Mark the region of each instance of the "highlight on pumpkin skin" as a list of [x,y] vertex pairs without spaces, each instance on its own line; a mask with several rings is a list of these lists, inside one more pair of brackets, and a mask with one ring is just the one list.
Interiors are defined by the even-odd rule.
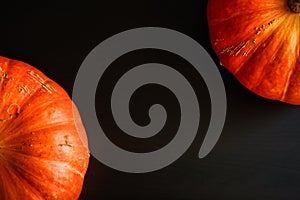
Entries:
[[[270,99],[285,102],[291,104],[300,105],[300,49],[299,45],[300,41],[300,15],[294,12],[299,8],[299,0],[291,0],[287,1],[277,0],[269,0],[263,1],[255,0],[249,1],[243,0],[239,1],[233,0],[224,1],[220,0],[208,0],[207,15],[209,31],[212,46],[216,53],[222,65],[230,71],[239,81],[243,85],[248,89],[258,95]],[[294,11],[289,8],[293,7]]]

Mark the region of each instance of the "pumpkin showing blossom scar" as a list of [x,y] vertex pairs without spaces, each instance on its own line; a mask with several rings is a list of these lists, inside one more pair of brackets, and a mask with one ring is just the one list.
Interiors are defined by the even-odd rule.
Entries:
[[71,200],[78,199],[81,192],[85,174],[87,170],[89,161],[89,153],[86,134],[76,107],[65,91],[56,83],[48,78],[41,72],[35,68],[23,62],[9,59],[4,57],[0,57],[0,171],[0,200],[13,200],[20,199],[33,200],[56,199]]
[[281,101],[292,104],[300,105],[300,0],[266,0],[262,1],[258,0],[208,0],[207,16],[211,43],[222,65],[230,71],[240,82],[243,85],[251,91],[261,96],[269,99]]

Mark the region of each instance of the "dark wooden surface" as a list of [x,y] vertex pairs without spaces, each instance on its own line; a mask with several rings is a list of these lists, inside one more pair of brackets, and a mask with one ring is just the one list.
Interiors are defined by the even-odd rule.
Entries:
[[181,158],[171,165],[159,171],[143,174],[132,174],[116,171],[104,165],[91,156],[90,165],[85,179],[84,186],[80,199],[173,199],[195,200],[206,199],[299,199],[300,175],[300,133],[299,129],[300,107],[288,105],[283,103],[267,100],[257,96],[243,88],[228,72],[218,65],[218,61],[210,46],[206,18],[206,6],[207,0],[177,1],[166,0],[138,1],[84,1],[84,3],[52,1],[48,3],[37,2],[31,4],[27,2],[2,4],[0,14],[1,18],[0,35],[0,55],[27,62],[38,68],[62,86],[71,95],[76,73],[86,55],[98,44],[107,38],[115,34],[128,29],[146,26],[156,26],[174,29],[191,37],[200,43],[212,57],[218,66],[225,84],[228,101],[228,109],[226,123],[219,141],[211,153],[203,159],[198,159],[197,155],[203,136],[200,132],[193,144]]

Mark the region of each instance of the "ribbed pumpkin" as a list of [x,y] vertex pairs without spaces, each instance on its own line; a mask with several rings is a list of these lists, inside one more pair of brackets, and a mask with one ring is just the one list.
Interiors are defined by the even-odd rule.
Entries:
[[247,88],[253,92],[265,98],[282,101],[292,104],[300,105],[300,0],[263,0],[208,0],[207,15],[210,37],[212,45],[220,61],[220,64],[224,66]]
[[73,200],[78,198],[82,189],[83,182],[89,161],[89,153],[85,131],[80,119],[79,113],[66,92],[57,84],[48,78],[41,72],[35,68],[23,62],[9,59],[4,57],[0,57],[0,200],[15,200],[19,199],[30,200],[54,199]]

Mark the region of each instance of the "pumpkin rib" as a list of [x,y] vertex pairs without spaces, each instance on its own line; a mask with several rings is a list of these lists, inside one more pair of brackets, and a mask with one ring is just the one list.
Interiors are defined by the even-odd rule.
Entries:
[[[261,74],[259,80],[257,80],[254,84],[253,82],[250,86],[249,84],[244,82],[245,81],[241,81],[242,84],[249,89],[256,90],[259,86],[263,80],[263,77],[267,74],[267,70],[269,70],[265,67],[268,66],[271,61],[268,61],[265,65],[260,68],[263,68],[261,72],[259,73]],[[247,63],[253,60],[249,59],[247,59],[247,62],[242,64],[238,71],[238,72],[234,73],[234,75],[239,79],[237,80],[242,80],[239,78],[243,75],[239,75],[239,73],[237,73],[244,68],[242,67],[251,66]],[[259,46],[258,47],[259,49]]]
[[[290,66],[287,72],[285,83],[282,90],[282,96],[279,98],[277,98],[281,101],[285,99],[286,91],[287,93],[287,88],[289,87],[291,75],[293,74],[296,68],[297,55],[297,53],[299,50],[295,49],[295,52],[296,54],[290,54],[289,57],[290,62],[287,62]],[[289,32],[287,32],[289,36],[285,35],[283,35],[281,39],[283,44],[289,43],[293,43],[292,40],[293,38],[297,39],[298,40],[298,41],[293,42],[296,44],[299,43],[299,38],[295,37],[292,36],[296,34],[294,33],[297,30],[294,28],[294,24],[293,20],[289,19],[286,19],[286,26],[284,27],[282,26],[281,28],[282,30],[278,32],[284,32],[285,30],[289,30]],[[287,48],[284,52],[290,52]],[[291,40],[289,41],[286,40],[286,38],[290,38]],[[289,17],[292,18],[292,16]],[[285,55],[281,56],[282,57]],[[280,59],[282,59],[281,57]]]
[[[264,11],[264,9],[260,9],[258,10],[248,10],[248,12],[245,12],[241,13],[237,12],[234,14],[228,16],[228,17],[220,19],[216,19],[216,18],[211,20],[210,23],[213,26],[217,26],[221,23],[225,23],[229,21],[234,20],[238,18],[240,18],[246,15],[250,16],[251,15],[257,16],[257,12]],[[207,17],[210,18],[212,17]]]
[[[22,104],[20,104],[21,110],[23,110],[25,106],[26,109],[26,106],[30,106],[32,103],[33,102],[37,101],[41,98],[43,98],[42,95],[43,94],[38,94],[39,90],[38,89],[34,91],[24,99],[22,100]],[[66,95],[68,94],[62,94],[63,91],[59,91],[60,93],[60,95],[59,96],[55,95],[54,97],[52,96],[51,100],[46,101],[41,104],[35,105],[36,108],[44,107],[45,106],[49,106],[52,104],[57,104],[57,102],[63,102],[70,98]],[[26,114],[30,115],[34,112],[36,112],[36,110],[35,109],[31,109],[29,110],[31,111]],[[53,81],[48,80],[44,82],[46,83],[50,83],[53,84]],[[39,88],[42,89],[42,88],[43,87]]]
[[[10,75],[15,73],[13,72],[16,71],[16,66],[18,69],[18,75],[26,72],[26,67],[30,67],[22,63],[21,63],[18,61],[7,59],[7,61],[4,61],[6,67],[4,69],[2,68],[8,76],[8,79],[6,85],[2,84],[3,88],[4,91],[0,91],[1,92],[0,94],[6,95],[4,94],[9,94],[7,91],[14,93],[17,93],[17,88],[13,87],[16,86],[15,83],[19,83],[21,84],[23,82],[24,78],[23,76],[14,76]],[[3,96],[3,102],[0,103],[3,105],[5,105],[12,100],[10,99],[15,95],[10,95],[10,98],[4,98]],[[3,63],[1,66],[1,59],[0,62],[0,66],[4,67],[3,66]],[[19,101],[22,101],[22,98],[20,98]],[[25,67],[22,66],[25,65]],[[34,95],[33,93],[32,95]]]
[[[60,94],[59,96],[55,95],[55,99],[51,99],[51,101],[58,100],[60,99],[58,98],[62,98],[62,101],[65,98],[69,98],[68,95],[69,94],[63,94],[66,93],[66,92],[59,89],[58,85],[57,84],[56,85],[54,81],[47,79],[48,80],[44,80],[44,84],[48,85],[52,85],[50,86],[55,87],[55,90],[59,90],[59,91],[54,92],[50,94],[48,94],[54,96],[55,93],[59,92]],[[36,98],[41,97],[42,96],[36,94],[39,92],[39,91],[44,89],[43,86],[40,85],[39,88],[37,88],[28,95],[27,94],[27,98],[23,100],[23,105],[27,104]],[[47,93],[47,91],[44,92]]]
[[[24,132],[22,127],[26,126],[27,125],[21,122],[16,125],[8,127],[10,128],[3,131],[1,132],[10,133],[9,136],[3,134],[1,138],[1,134],[0,136],[0,144],[3,143],[5,142],[3,141],[7,141],[6,138],[14,136],[14,134],[22,133],[26,134],[34,134],[40,131],[41,131],[57,127],[61,127],[61,128],[68,127],[70,126],[70,122],[64,121],[66,122],[57,122],[52,124],[52,123],[47,124],[42,127],[31,127],[31,129]],[[21,135],[19,135],[19,137],[24,137]],[[68,130],[67,128],[65,129]],[[37,124],[36,126],[38,126]]]
[[288,89],[290,85],[290,81],[293,74],[296,68],[296,66],[292,69],[291,69],[287,78],[287,80],[284,87],[283,94],[280,100],[282,101],[286,100],[286,98],[285,100]]
[[[12,194],[15,196],[20,196],[22,195],[22,198],[29,198],[27,197],[26,193],[30,192],[31,193],[30,198],[34,200],[34,199],[38,200],[42,200],[43,198],[40,193],[35,187],[30,184],[30,182],[24,178],[23,174],[18,172],[19,171],[13,170],[13,172],[9,172],[10,175],[15,177],[19,181],[11,181],[13,182],[17,182],[19,183],[18,186],[23,185],[23,188],[21,188],[20,188],[17,190],[18,192],[17,194]],[[27,189],[24,192],[24,194],[21,194],[18,193],[22,191],[22,189],[25,188]],[[8,168],[7,171],[10,171]],[[10,194],[9,196],[11,196]],[[26,196],[24,196],[25,194]]]
[[[300,53],[300,47],[298,46],[297,45],[298,49],[296,51],[294,67],[289,77],[288,83],[286,87],[286,91],[284,96],[282,100],[283,101],[288,101],[290,100],[286,99],[286,95],[288,94],[292,87],[289,87],[292,81],[294,76],[296,76],[296,70],[300,68],[300,57],[299,59]],[[298,30],[297,27],[294,29],[298,31],[298,37],[295,38],[298,38],[298,41],[296,41],[296,45],[298,43],[299,45],[300,41],[300,17],[298,17],[298,20],[295,16],[295,23],[298,23]],[[292,100],[290,103],[294,104],[294,103]],[[297,96],[299,96],[298,98],[300,99],[300,95]]]
[[[280,99],[281,101],[285,100],[285,98],[286,94],[291,82],[291,79],[297,67],[297,57],[299,57],[295,55],[294,61],[295,59],[293,66],[292,64],[293,68],[290,68],[290,71],[288,75],[286,83],[284,87],[284,92],[282,98]],[[296,49],[296,52],[299,52],[300,51],[299,46],[297,51]],[[299,33],[298,35],[300,36]],[[299,39],[298,42],[299,44]]]
[[[34,109],[26,108],[31,110],[29,111],[27,111],[26,114],[21,116],[22,112],[22,107],[19,116],[22,119],[31,121],[30,120],[30,116],[34,115],[34,117],[43,117],[43,109],[42,109],[44,106],[52,108],[54,111],[55,112],[61,112],[63,108],[60,104],[55,103],[55,102],[58,99],[55,99],[55,101],[49,101],[44,103],[37,106]],[[68,119],[66,115],[64,118],[60,119],[61,122],[68,122],[72,121],[72,115],[71,117],[69,114]],[[66,100],[68,100],[65,98],[60,98],[61,101]],[[25,112],[24,108],[23,111]],[[16,117],[16,119],[15,122],[17,119]],[[20,119],[19,121],[21,121]]]
[[[61,185],[62,187],[63,185],[63,179],[65,179],[65,173],[61,173],[61,182],[58,181],[54,182],[50,181],[46,183],[46,179],[38,176],[34,175],[31,170],[25,170],[19,167],[17,168],[21,170],[21,171],[18,172],[22,175],[23,175],[24,179],[28,181],[28,182],[37,186],[38,185],[43,187],[39,190],[38,190],[41,196],[45,198],[46,193],[42,191],[42,188],[52,188],[53,191],[58,191]],[[81,173],[76,170],[77,171],[72,171],[75,170],[74,168],[70,168],[70,165],[64,165],[59,167],[57,166],[55,167],[59,168],[63,168],[66,169],[74,175],[79,175],[81,179],[82,178],[84,177]],[[63,198],[66,199],[70,199],[72,198],[67,198],[69,195],[69,197],[73,197],[72,200],[76,195],[74,192],[74,191],[64,189],[64,194]],[[48,161],[44,163],[48,165],[49,165],[49,161]],[[25,177],[25,175],[26,174],[30,177]],[[52,160],[51,163],[53,163]],[[69,170],[72,169],[74,169],[73,170]]]
[[[10,133],[10,136],[13,136],[15,132],[15,134],[23,133],[23,127],[24,127],[29,125],[31,129],[26,131],[29,132],[34,133],[39,131],[44,130],[50,129],[56,127],[68,127],[72,124],[71,117],[69,118],[65,118],[65,120],[63,121],[59,121],[52,123],[39,123],[34,126],[30,122],[30,117],[21,117],[23,118],[18,121],[13,121],[14,125],[7,124],[7,128],[0,130],[2,132],[6,133]],[[2,138],[0,134],[0,138],[1,140],[0,145],[3,139],[4,140],[7,136],[6,137],[3,133]],[[28,124],[23,122],[25,120],[27,120],[28,118],[29,120]],[[19,136],[22,137],[22,135]]]
[[[5,192],[0,193],[0,198],[3,199],[7,200],[16,199],[16,196],[22,196],[22,198],[28,198],[26,194],[27,191],[31,191],[30,189],[24,190],[25,189],[21,188],[21,185],[25,186],[26,188],[31,187],[27,182],[25,182],[18,176],[10,170],[6,169],[5,170],[0,168],[6,174],[1,176],[3,176],[5,181],[3,181],[3,189],[1,188],[0,187],[1,191],[4,191],[6,187],[7,188],[12,188],[13,183],[14,183],[18,182],[19,184],[13,187],[15,189],[13,190],[9,190],[6,192]],[[34,192],[31,199],[37,199],[37,198]],[[39,198],[39,200],[43,199],[41,198]],[[0,180],[1,182],[1,178]]]
[[[209,23],[212,25],[220,25],[218,24],[223,23],[227,20],[231,20],[234,18],[239,18],[243,16],[249,16],[249,14],[252,14],[259,15],[259,13],[266,13],[267,11],[274,10],[278,12],[277,10],[286,10],[287,8],[282,1],[282,0],[277,1],[279,2],[274,2],[274,0],[270,0],[269,3],[265,0],[263,5],[262,6],[259,0],[245,1],[228,1],[216,0],[212,0],[215,2],[208,1],[208,7],[207,14],[209,19]],[[230,8],[234,8],[236,7],[239,9],[238,12],[234,9],[228,9]],[[223,18],[221,18],[217,16],[221,14]],[[245,5],[242,4],[245,3]],[[226,17],[223,16],[225,15]]]
[[[56,95],[53,97],[48,101],[41,101],[41,98],[43,98],[42,94],[37,95],[37,94],[32,95],[28,98],[22,100],[25,101],[21,103],[19,102],[16,103],[20,106],[20,112],[18,116],[18,117],[13,120],[10,120],[4,123],[2,127],[0,125],[0,131],[7,129],[12,131],[11,124],[15,124],[15,128],[19,123],[22,127],[22,123],[24,123],[24,121],[32,121],[32,117],[36,112],[39,116],[41,115],[45,112],[43,108],[48,107],[59,107],[58,112],[66,108],[66,105],[63,106],[61,103],[58,104],[57,102],[64,102],[70,99],[64,91],[63,95]],[[72,117],[70,114],[70,118],[61,118],[61,120],[66,121],[72,121]],[[70,107],[70,111],[72,109],[72,105],[67,105]],[[24,111],[26,114],[26,116],[23,115]],[[42,102],[42,104],[40,103],[38,102]]]
[[[14,149],[12,148],[17,146],[15,145],[11,145],[13,146],[9,146],[2,149],[6,151],[4,151],[6,156],[4,156],[4,161],[7,163],[12,154],[16,154],[21,156],[29,158],[32,157],[32,158],[38,160],[36,161],[41,161],[49,159],[50,156],[46,156],[48,155],[42,157],[37,155],[34,155],[30,156],[24,152],[17,149]],[[55,162],[62,162],[60,163],[66,162],[66,159],[64,158],[58,159],[58,157],[57,157],[50,162],[49,160],[47,161],[48,163]],[[61,150],[63,151],[64,146],[61,146]],[[86,156],[83,154],[79,156]],[[79,159],[81,159],[81,157],[76,158]],[[71,147],[66,147],[69,148],[73,148]],[[11,164],[15,164],[17,163],[13,163]],[[60,145],[58,144],[57,144],[58,146]],[[79,175],[82,176],[82,175],[83,174]],[[36,150],[35,148],[34,150]],[[78,156],[80,155],[76,155]],[[75,171],[75,168],[74,169]]]
[[[254,82],[251,86],[240,79],[239,73],[243,68],[244,67],[251,66],[249,65],[253,66],[253,65],[249,63],[254,61],[252,60],[256,60],[257,56],[264,52],[267,45],[264,48],[264,44],[268,44],[269,43],[268,41],[272,39],[272,35],[277,32],[278,27],[279,29],[280,23],[283,23],[283,20],[278,20],[284,16],[276,17],[276,18],[272,16],[271,18],[264,21],[270,21],[272,19],[278,19],[277,26],[273,26],[273,28],[270,28],[266,30],[267,32],[262,33],[267,37],[262,38],[261,34],[258,36],[254,36],[252,35],[247,38],[251,38],[255,37],[257,42],[256,43],[253,48],[251,48],[246,50],[244,50],[248,52],[247,56],[244,56],[242,61],[239,65],[236,70],[231,72],[241,81],[241,83],[249,89],[254,89],[258,86],[260,81],[258,80],[254,85]],[[264,75],[264,68],[263,71],[259,73]],[[264,64],[268,66],[268,63]],[[260,69],[256,69],[255,72],[258,70]]]
[[[72,145],[67,145],[63,136],[68,135],[68,133],[64,132],[59,133],[61,137],[61,141],[57,141],[57,143],[52,145],[44,145],[41,143],[39,143],[37,139],[39,139],[38,137],[33,139],[36,139],[34,140],[19,140],[18,142],[22,143],[20,144],[16,143],[17,144],[11,144],[2,146],[2,151],[5,152],[5,156],[7,153],[7,155],[11,152],[18,153],[24,155],[29,155],[27,154],[33,151],[38,150],[39,150],[39,147],[44,146],[42,147],[47,148],[42,152],[36,152],[31,154],[32,157],[39,157],[40,159],[44,159],[51,156],[51,154],[45,154],[41,155],[41,153],[46,152],[50,149],[51,150],[56,150],[58,149],[62,151],[62,152],[58,151],[56,153],[61,155],[56,155],[53,159],[53,160],[60,161],[66,161],[67,158],[63,157],[66,156],[76,155],[73,150],[71,155],[64,155],[67,154],[63,152],[65,147],[70,148],[74,148],[73,146],[79,145],[77,144],[82,142],[78,138],[76,141],[73,137],[72,140],[73,140]],[[77,155],[75,156],[84,156],[89,153],[87,151]],[[29,145],[28,146],[23,146],[22,142],[23,143],[27,145],[28,143]],[[31,147],[29,143],[33,143]],[[37,133],[38,136],[41,133]]]
[[[249,10],[246,12],[236,12],[236,13],[225,18],[217,19],[210,16],[207,18],[211,19],[212,17],[212,20],[210,20],[210,25],[215,26],[219,26],[220,23],[225,23],[225,22],[237,19],[243,18],[245,16],[249,16],[251,15],[256,16],[260,16],[259,13],[264,13],[270,9],[271,8],[267,8],[263,7],[265,8],[259,8],[255,10]],[[267,19],[265,23],[269,21]],[[281,13],[279,12],[277,11],[277,13]],[[278,7],[280,7],[279,5]]]
[[[14,131],[14,133],[6,134],[6,136],[2,137],[0,137],[0,147],[2,142],[2,144],[8,143],[9,143],[13,140],[18,140],[18,138],[21,138],[25,136],[26,135],[28,135],[29,138],[33,133],[37,135],[42,131],[47,131],[47,129],[59,128],[62,130],[67,130],[67,128],[69,125],[69,123],[60,123],[58,122],[57,124],[53,124],[43,127],[39,129],[37,129],[27,130],[26,132],[20,131]],[[2,149],[11,147],[16,146],[20,146],[20,144],[11,145],[7,145],[7,144],[6,145],[2,145]],[[15,128],[18,129],[18,127]],[[21,133],[23,134],[18,134]],[[12,129],[14,129],[13,127]]]
[[[59,166],[64,166],[64,169],[66,169],[78,175],[82,178],[84,178],[84,174],[70,165],[71,164],[64,162],[66,161],[54,161],[56,160],[49,161],[48,159],[44,158],[40,158],[36,156],[32,156],[32,159],[36,160],[38,162],[42,162],[46,164],[42,166],[48,165]],[[34,177],[40,178],[40,177],[33,175],[35,174],[31,171],[33,170],[28,170],[24,169],[20,166],[16,166],[15,163],[11,162],[10,161],[11,166],[14,166],[14,169],[23,169],[21,170],[26,171]],[[28,159],[31,158],[29,155],[23,154],[23,153],[19,151],[14,151],[16,152],[10,152],[15,154],[19,154],[23,157]],[[37,182],[41,182],[43,181],[42,179]]]
[[[219,57],[221,57],[221,61],[221,65],[228,67],[227,63],[225,62],[226,64],[223,63],[224,59],[222,59],[224,57],[224,53],[226,53],[230,56],[225,60],[232,59],[236,59],[238,56],[241,61],[239,61],[239,65],[234,68],[234,71],[232,67],[229,70],[234,74],[235,74],[240,70],[239,68],[243,66],[260,47],[260,45],[258,45],[263,43],[263,41],[257,41],[261,39],[261,34],[257,34],[255,33],[255,29],[263,24],[271,24],[268,26],[270,26],[274,27],[274,23],[272,21],[276,20],[274,19],[278,19],[283,16],[278,14],[281,14],[279,13],[273,13],[268,19],[264,19],[263,23],[259,25],[255,25],[257,26],[252,25],[248,28],[249,32],[248,32],[247,36],[243,36],[241,39],[242,36],[239,36],[238,41],[244,41],[234,44],[236,45],[232,45],[232,42],[226,41],[227,39],[224,38],[224,41],[220,41],[221,44],[217,46],[213,46],[214,48],[217,52]],[[245,43],[247,45],[241,47],[244,49],[243,54],[246,53],[246,56],[242,55],[242,58],[240,58],[242,53],[240,50],[242,50],[239,46],[241,43]],[[211,36],[211,41],[216,40],[217,36],[213,37]],[[267,31],[271,34],[270,30],[273,28],[268,28]],[[230,47],[234,50],[226,50],[226,49]],[[276,23],[280,23],[283,22],[277,20]],[[273,29],[277,28],[278,24],[277,25]],[[238,50],[237,52],[233,52],[237,49]],[[210,29],[212,29],[212,26],[210,26]],[[225,49],[226,51],[224,52]]]
[[[39,91],[38,89],[32,92],[32,93],[23,99],[21,100],[22,104],[20,104],[20,107],[23,108],[32,104],[30,103],[35,101],[34,100],[37,98],[41,98],[41,95],[37,95]],[[51,100],[44,102],[43,103],[45,104],[40,104],[37,106],[35,107],[42,107],[47,105],[48,104],[53,103],[57,101],[61,101],[62,102],[67,99],[65,96],[66,95],[60,95],[60,97],[55,96],[57,97],[51,99]],[[47,81],[44,82],[48,83],[52,83],[53,82]],[[33,112],[35,111],[31,109],[31,112]],[[29,113],[28,113],[29,115],[31,114]],[[42,89],[41,87],[40,89]]]
[[[35,188],[38,184],[39,186],[43,185],[44,188],[52,188],[53,191],[57,191],[59,189],[59,185],[63,185],[62,184],[61,182],[58,186],[57,184],[58,182],[54,183],[50,182],[45,183],[46,180],[41,176],[38,176],[34,174],[37,172],[33,172],[31,168],[27,170],[22,168],[22,165],[15,165],[18,163],[10,162],[5,162],[9,165],[10,169],[14,169],[14,174],[19,174],[19,177],[17,176],[19,178],[22,177],[24,181],[29,183],[30,186],[34,183],[32,181],[36,182],[35,183]],[[84,177],[83,173],[79,171],[72,167],[71,166],[70,164],[66,164],[65,161],[49,161],[49,157],[48,159],[35,157],[24,154],[23,154],[19,151],[15,151],[17,152],[10,152],[16,156],[16,155],[21,154],[22,157],[28,159],[32,160],[36,160],[36,164],[37,163],[43,162],[44,170],[50,170],[53,166],[49,169],[49,165],[54,163],[56,164],[57,169],[61,167],[57,167],[60,164],[63,169],[68,171],[75,175],[76,174],[80,176],[82,178]],[[40,199],[44,199],[44,195],[39,189],[39,192],[42,198]],[[70,196],[74,196],[74,193],[69,191],[64,191],[70,193]],[[62,179],[63,178],[65,174],[61,174]],[[30,177],[25,177],[24,173],[25,174],[26,174]],[[16,160],[20,160],[17,157]],[[64,199],[66,199],[65,196]]]
[[[264,40],[262,40],[258,42],[256,42],[256,45],[252,45],[255,47],[248,50],[248,53],[240,64],[235,71],[231,72],[235,75],[237,75],[240,70],[244,67],[246,67],[253,58],[254,58],[255,60],[257,55],[255,55],[256,51],[260,48],[263,48],[263,44],[264,44],[268,43],[265,41],[268,41],[275,32],[276,34],[276,32],[279,27],[279,24],[272,29],[268,29],[268,36],[265,37]],[[249,36],[248,41],[252,40],[250,39],[249,38],[253,38],[252,34],[251,36]],[[258,37],[253,36],[256,38],[256,41]],[[271,20],[267,20],[265,21],[269,21]],[[278,16],[277,20],[279,18]]]
[[[3,198],[6,199],[11,199],[10,197],[14,197],[13,199],[19,199],[21,195],[23,199],[32,199],[41,200],[45,199],[42,195],[39,190],[32,185],[28,181],[24,176],[24,174],[19,172],[12,168],[7,168],[7,166],[6,165],[6,170],[7,174],[10,174],[7,177],[8,181],[10,179],[12,180],[6,182],[10,182],[11,185],[7,185],[6,188],[11,188],[9,187],[15,186],[14,183],[19,183],[17,186],[16,190],[11,194],[8,195],[8,198]],[[22,186],[24,187],[19,187]]]
[[[14,173],[20,175],[19,180],[23,180],[23,183],[27,183],[26,186],[30,188],[34,188],[34,186],[36,186],[33,182],[29,180],[24,176],[24,172],[19,172],[15,170],[14,169]],[[47,188],[48,190],[48,188],[54,191],[57,190],[59,190],[58,186],[51,182],[47,183],[45,183],[45,180],[41,180],[37,182],[39,183],[39,185],[46,189]],[[36,189],[33,191],[36,191],[36,194],[40,200],[47,199],[58,199],[56,198],[49,198],[49,195],[44,192],[41,190]],[[68,196],[74,196],[70,191],[66,191],[66,193],[64,193],[64,195],[69,194]],[[64,199],[69,199],[71,200],[71,198],[66,198],[67,196],[64,196]],[[30,193],[30,198],[32,198],[31,195]]]
[[[262,67],[264,70],[260,76],[260,79],[256,85],[253,89],[257,89],[257,87],[259,87],[264,79],[268,74],[266,71],[266,70],[270,69],[266,66],[270,66],[270,63],[274,61],[271,60],[267,60],[269,61],[265,64],[266,65]],[[284,45],[283,43],[280,43],[281,46],[280,46],[276,48],[275,47],[276,51],[274,51],[271,57],[272,58],[276,57],[276,56],[280,50]],[[273,32],[273,34],[275,34],[279,32],[279,30],[277,30],[281,27],[279,25]],[[275,36],[271,37],[270,35],[266,40],[268,39],[273,40],[274,37],[275,39]],[[266,49],[267,47],[269,45],[266,45]]]
[[[300,100],[300,92],[299,90],[295,91],[294,92],[294,88],[298,88],[300,83],[299,83],[300,81],[299,76],[300,72],[299,74],[300,69],[298,68],[294,70],[297,72],[294,72],[298,75],[292,75],[290,81],[290,85],[292,85],[292,87],[289,87],[286,93],[286,95],[285,100],[292,104],[296,104],[297,105]],[[300,65],[300,61],[298,59],[297,64],[298,62],[298,66]],[[295,82],[293,78],[296,78],[296,84]],[[298,82],[298,86],[297,84]]]

